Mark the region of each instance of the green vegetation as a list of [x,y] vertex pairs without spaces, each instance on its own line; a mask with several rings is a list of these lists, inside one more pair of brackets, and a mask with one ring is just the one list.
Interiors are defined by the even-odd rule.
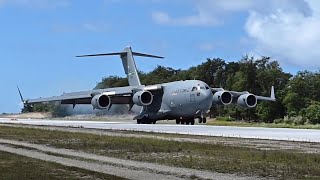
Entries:
[[315,102],[311,103],[311,105],[307,107],[305,113],[305,117],[308,119],[309,123],[314,124],[320,124],[320,103],[318,102]]
[[0,179],[58,179],[56,180],[65,179],[71,180],[82,179],[123,179],[118,177],[89,171],[77,168],[70,167],[61,165],[54,163],[38,160],[22,156],[16,155],[10,153],[0,152]]
[[251,148],[230,146],[222,144],[209,144],[186,142],[181,142],[148,138],[119,137],[98,135],[79,133],[74,133],[55,131],[50,131],[37,129],[6,127],[0,127],[0,138],[11,139],[49,145],[55,147],[73,149],[120,158],[142,161],[153,162],[176,166],[228,173],[241,173],[249,175],[255,175],[285,179],[310,178],[308,177],[320,178],[320,154],[305,154],[287,150],[269,150],[260,150]]
[[235,121],[236,119],[231,117],[217,116],[215,119],[218,121]]
[[276,128],[285,128],[304,129],[320,129],[320,124],[312,125],[314,124],[307,124],[301,125],[288,122],[289,123],[285,123],[284,124],[283,119],[278,119],[274,120],[274,123],[255,122],[239,121],[217,121],[219,120],[209,121],[207,123],[208,125],[221,126],[229,126],[248,127],[257,127]]
[[62,117],[68,115],[66,110],[66,106],[62,106],[58,103],[39,103],[37,104],[32,104],[34,105],[26,104],[25,103],[23,110],[22,108],[22,113],[35,112],[50,112],[55,117]]

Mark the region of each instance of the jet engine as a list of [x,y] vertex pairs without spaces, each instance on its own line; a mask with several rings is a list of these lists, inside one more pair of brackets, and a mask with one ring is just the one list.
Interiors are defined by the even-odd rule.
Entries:
[[94,96],[91,101],[92,106],[96,109],[102,110],[103,109],[107,109],[111,104],[111,100],[109,96],[103,94],[99,94],[99,95]]
[[232,103],[232,100],[233,98],[231,93],[227,91],[220,91],[216,92],[213,96],[213,104],[222,105],[228,105]]
[[146,106],[150,105],[153,101],[153,96],[151,92],[147,91],[139,91],[134,94],[132,99],[135,104],[139,106]]
[[238,105],[244,108],[254,108],[257,104],[257,99],[255,95],[251,94],[244,94],[242,95],[238,98],[237,103]]

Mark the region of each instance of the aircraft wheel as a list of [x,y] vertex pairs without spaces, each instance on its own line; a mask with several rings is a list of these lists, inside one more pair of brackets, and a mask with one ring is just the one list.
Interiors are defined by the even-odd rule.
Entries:
[[181,122],[181,120],[180,119],[176,119],[176,124],[180,124]]
[[151,122],[154,124],[156,124],[156,120],[155,120]]
[[189,125],[190,124],[190,120],[186,120],[186,124]]
[[205,117],[204,117],[202,121],[204,122],[202,123],[206,123],[207,121]]
[[141,119],[137,119],[137,124],[141,124],[142,122],[142,120]]
[[151,122],[149,118],[145,117],[144,116],[141,120],[141,124],[151,124]]
[[189,120],[191,121],[191,125],[194,125],[195,124],[195,120],[193,119]]
[[199,118],[198,121],[200,123],[202,123],[203,122],[202,118]]
[[182,125],[185,124],[185,120],[181,120],[181,123]]

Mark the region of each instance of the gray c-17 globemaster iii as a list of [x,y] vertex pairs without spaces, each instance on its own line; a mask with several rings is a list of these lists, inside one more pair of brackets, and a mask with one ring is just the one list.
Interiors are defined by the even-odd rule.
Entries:
[[113,104],[129,104],[129,111],[133,111],[138,115],[133,119],[136,119],[138,124],[148,124],[155,123],[159,120],[176,120],[176,124],[194,124],[197,117],[200,123],[206,123],[206,116],[209,112],[212,105],[227,105],[234,103],[244,108],[252,108],[256,106],[258,100],[271,101],[275,101],[274,88],[271,87],[271,97],[257,96],[246,91],[242,92],[228,91],[221,88],[210,88],[205,82],[197,80],[184,80],[152,85],[141,85],[133,56],[137,56],[157,58],[163,58],[163,57],[134,52],[132,51],[131,47],[126,47],[123,51],[115,53],[84,55],[78,57],[98,56],[119,55],[122,60],[123,66],[129,82],[129,86],[93,90],[89,91],[66,93],[60,96],[56,96],[45,98],[23,100],[19,89],[20,96],[23,102],[30,105],[39,103],[59,101],[63,104],[70,104],[74,106],[78,104],[91,104],[93,108],[101,110],[110,109]]

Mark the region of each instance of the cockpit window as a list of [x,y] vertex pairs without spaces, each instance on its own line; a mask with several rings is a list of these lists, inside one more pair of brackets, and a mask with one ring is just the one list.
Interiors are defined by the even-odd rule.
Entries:
[[203,86],[199,86],[201,87],[199,88],[204,90],[206,88]]
[[207,90],[210,89],[207,85],[206,88]]
[[197,89],[197,87],[193,87],[192,90],[192,91],[196,91]]

